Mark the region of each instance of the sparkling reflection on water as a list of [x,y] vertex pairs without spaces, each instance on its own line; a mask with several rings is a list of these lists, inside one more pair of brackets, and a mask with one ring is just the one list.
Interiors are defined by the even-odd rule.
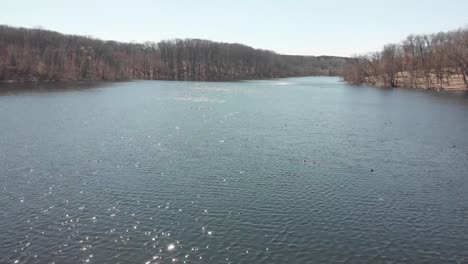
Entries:
[[26,86],[20,90],[3,89],[0,104],[0,263],[396,263],[468,263],[468,114],[468,98],[462,94],[437,94],[425,91],[391,90],[349,86],[334,78],[291,78],[282,80],[223,83],[146,81],[102,84],[48,90],[46,84],[39,92]]

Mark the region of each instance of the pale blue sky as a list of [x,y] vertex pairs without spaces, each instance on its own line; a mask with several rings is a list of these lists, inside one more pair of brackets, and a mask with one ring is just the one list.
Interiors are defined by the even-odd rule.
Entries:
[[468,0],[353,0],[323,0],[319,1],[293,0],[286,1],[264,0],[253,1],[239,0],[226,1],[220,0],[175,0],[169,1],[151,0],[77,0],[73,1],[61,0],[2,0],[1,8],[0,24],[28,27],[41,26],[45,28],[71,34],[89,35],[106,40],[131,41],[143,42],[177,38],[200,38],[226,42],[236,42],[285,54],[320,55],[338,55],[349,56],[356,53],[378,50],[386,43],[398,42],[411,33],[430,33],[468,26]]

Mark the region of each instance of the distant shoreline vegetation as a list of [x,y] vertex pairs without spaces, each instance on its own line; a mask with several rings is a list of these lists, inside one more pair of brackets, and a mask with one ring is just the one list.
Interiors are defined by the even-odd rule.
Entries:
[[350,64],[346,66],[343,75],[344,79],[349,83],[356,84],[369,84],[384,87],[401,87],[431,89],[460,90],[468,90],[468,28],[459,29],[459,30],[428,35],[410,35],[405,40],[398,44],[391,44],[384,46],[382,51],[354,57]]
[[271,51],[256,49],[240,44],[219,43],[207,40],[195,39],[179,39],[159,42],[132,43],[124,43],[113,41],[105,41],[89,37],[63,34],[49,30],[21,28],[0,25],[0,82],[41,82],[64,81],[104,81],[127,80],[176,80],[199,81],[227,81],[304,76],[342,76],[344,65],[350,62],[349,58],[329,56],[303,56],[281,55]]

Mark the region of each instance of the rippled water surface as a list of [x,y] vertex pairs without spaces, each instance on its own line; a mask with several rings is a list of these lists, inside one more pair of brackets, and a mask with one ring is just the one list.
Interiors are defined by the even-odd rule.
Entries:
[[225,83],[143,81],[59,87],[44,84],[39,87],[2,87],[0,98],[0,263],[468,263],[468,96],[461,94],[446,94],[404,89],[385,90],[369,87],[348,86],[335,78],[293,78],[279,80]]

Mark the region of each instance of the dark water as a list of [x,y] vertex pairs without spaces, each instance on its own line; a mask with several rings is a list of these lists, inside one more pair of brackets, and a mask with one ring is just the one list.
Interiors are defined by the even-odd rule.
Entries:
[[468,96],[461,94],[440,94],[424,91],[347,86],[336,78],[294,78],[278,80],[229,83],[210,83],[149,81],[88,85],[48,90],[53,84],[37,92],[28,91],[28,87],[17,92],[1,90],[0,102],[0,263],[323,263],[468,263]]

